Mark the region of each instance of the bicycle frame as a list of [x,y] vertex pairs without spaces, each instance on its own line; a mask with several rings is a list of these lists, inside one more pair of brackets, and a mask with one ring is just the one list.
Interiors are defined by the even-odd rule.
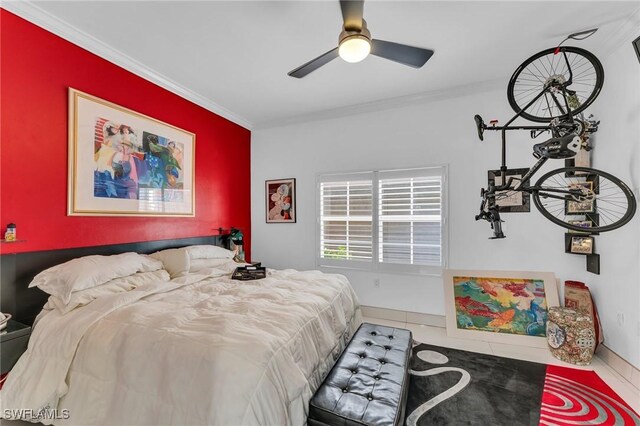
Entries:
[[[523,183],[529,180],[549,159],[543,156],[535,163],[514,188],[510,188],[514,178],[509,179],[506,185],[502,185],[498,187],[491,183],[488,189],[482,193],[483,198],[480,207],[480,214],[476,216],[476,220],[483,219],[489,221],[494,232],[492,239],[498,239],[506,237],[502,230],[502,221],[500,217],[499,207],[496,202],[496,191],[510,190],[531,193],[537,193],[544,198],[552,198],[561,200],[565,200],[568,195],[579,195],[580,189],[545,188],[537,186],[524,186]],[[506,175],[506,167],[504,172]]]
[[[530,193],[539,192],[543,192],[543,197],[560,199],[564,200],[566,195],[573,195],[578,194],[581,190],[572,190],[570,189],[566,190],[555,188],[545,188],[537,186],[523,186],[523,182],[525,182],[531,178],[548,160],[548,158],[544,157],[538,160],[520,180],[520,183],[512,188],[508,187],[507,188],[497,187],[493,190],[510,190]],[[513,180],[513,178],[509,178],[510,184]],[[563,194],[562,196],[553,194]]]

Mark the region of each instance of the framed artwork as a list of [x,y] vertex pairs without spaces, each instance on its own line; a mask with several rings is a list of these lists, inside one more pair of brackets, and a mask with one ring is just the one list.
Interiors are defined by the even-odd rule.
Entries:
[[639,61],[640,61],[640,37],[637,37],[632,43],[637,56]]
[[593,254],[594,244],[594,238],[590,236],[572,236],[571,238],[569,250],[570,253],[581,254]]
[[195,171],[194,166],[195,138],[194,134],[101,99],[70,88],[69,93],[69,106],[68,215],[93,216],[174,216],[193,217],[195,213]]
[[295,177],[289,179],[271,180],[265,181],[266,215],[266,223],[296,223],[296,213],[295,204],[296,200],[295,189]]
[[[521,212],[530,212],[530,195],[527,193],[515,191],[496,191],[496,203],[499,207],[499,211],[502,213]],[[513,177],[514,179],[514,184],[522,178],[525,174],[529,172],[529,168],[521,168],[519,169],[511,169],[506,172],[507,179]],[[488,179],[489,185],[493,184],[499,186],[503,184],[500,170],[488,170]],[[529,179],[524,184],[529,186]]]
[[589,218],[585,219],[577,220],[568,220],[567,223],[571,225],[577,226],[586,229],[583,231],[578,231],[569,229],[567,233],[582,234],[591,234],[590,229],[594,227],[595,225],[594,221]]
[[[595,213],[595,198],[590,199],[586,199],[583,201],[576,201],[572,195],[567,195],[568,198],[565,201],[565,215],[582,215],[590,213]],[[585,188],[593,193],[594,181],[586,181],[584,182],[574,183],[568,186],[571,189],[577,189],[581,187]]]
[[559,300],[556,279],[553,273],[544,272],[463,270],[445,270],[443,274],[447,336],[538,347],[546,347],[546,326],[548,307],[559,306]]

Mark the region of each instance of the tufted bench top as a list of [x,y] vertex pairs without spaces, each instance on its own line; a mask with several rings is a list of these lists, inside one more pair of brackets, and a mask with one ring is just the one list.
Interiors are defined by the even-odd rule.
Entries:
[[323,426],[402,425],[404,420],[404,411],[409,383],[408,372],[412,341],[412,336],[409,330],[364,323],[358,330],[310,402],[308,426]]

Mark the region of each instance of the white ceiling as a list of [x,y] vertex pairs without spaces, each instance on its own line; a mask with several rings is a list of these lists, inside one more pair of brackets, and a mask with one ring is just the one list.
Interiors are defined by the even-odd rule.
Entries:
[[250,127],[264,127],[304,119],[332,111],[354,110],[353,105],[377,103],[392,98],[412,96],[463,86],[473,91],[473,83],[499,82],[505,87],[512,72],[524,59],[539,50],[556,45],[568,33],[600,26],[597,34],[579,44],[599,55],[605,54],[630,16],[639,8],[640,2],[540,2],[418,1],[410,2],[369,0],[365,4],[364,15],[373,37],[433,49],[436,55],[422,68],[417,70],[372,56],[357,64],[349,64],[337,59],[303,79],[287,77],[288,71],[336,46],[341,26],[339,1],[220,1],[198,2],[176,1],[115,2],[95,1],[43,1],[32,3],[42,10],[119,51],[117,58],[128,56],[174,84],[194,93],[211,109],[231,112],[227,115]]

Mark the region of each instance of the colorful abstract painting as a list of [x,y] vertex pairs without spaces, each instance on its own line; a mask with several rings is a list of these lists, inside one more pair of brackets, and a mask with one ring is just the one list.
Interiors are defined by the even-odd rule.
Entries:
[[475,277],[453,276],[456,320],[456,324],[459,329],[487,331],[520,335],[544,337],[547,317],[547,307],[544,280],[537,279]]
[[195,135],[171,125],[84,93],[69,89],[70,121],[69,145],[70,151],[69,163],[70,181],[68,214],[73,215],[107,215],[130,216],[134,215],[157,216],[194,216],[194,169]]
[[162,136],[131,127],[127,124],[99,117],[95,122],[94,153],[94,196],[99,197],[144,200],[155,198],[163,202],[171,201],[182,202],[184,195],[184,144]]

